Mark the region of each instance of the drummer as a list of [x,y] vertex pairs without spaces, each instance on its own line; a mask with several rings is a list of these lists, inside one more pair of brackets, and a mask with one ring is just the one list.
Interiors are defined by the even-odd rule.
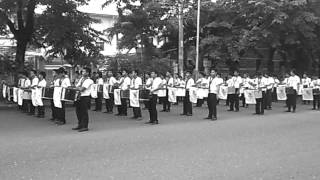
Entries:
[[84,132],[89,130],[88,127],[89,120],[88,111],[90,99],[91,91],[91,86],[94,82],[90,78],[91,69],[87,68],[84,68],[83,73],[83,77],[76,86],[77,86],[77,88],[80,92],[80,96],[79,100],[76,101],[76,113],[78,121],[78,126],[74,128],[72,128],[72,130],[76,130],[79,132]]
[[[53,79],[50,84],[50,87],[55,88],[53,87],[58,87],[60,86],[60,82],[59,71],[60,70],[57,69],[53,70],[52,75],[53,75]],[[57,109],[54,105],[53,98],[50,103],[52,104],[50,104],[51,106],[52,116],[50,120],[52,121],[56,121],[58,117],[57,114]]]
[[[293,88],[294,93],[292,94],[287,94],[288,102],[288,110],[285,112],[291,112],[295,113],[296,109],[296,102],[298,87],[301,81],[299,76],[296,75],[295,70],[291,70],[290,73],[290,77],[288,78],[288,82],[287,86],[290,88]],[[291,110],[292,108],[292,112]]]
[[[131,81],[131,79],[130,79],[126,70],[123,70],[122,73],[122,77],[119,83],[119,86],[122,91],[130,90],[129,89]],[[120,110],[118,115],[121,116],[127,116],[127,99],[125,98],[121,98],[121,103],[120,107],[119,111]]]
[[103,86],[104,82],[102,76],[102,71],[101,73],[100,71],[96,73],[96,78],[95,82],[98,86],[97,98],[95,98],[95,106],[96,106],[94,110],[92,111],[101,111],[102,109],[102,102],[103,92],[101,91],[99,91],[99,86]]
[[159,123],[156,106],[157,106],[157,101],[158,97],[157,96],[158,90],[163,87],[161,87],[162,81],[160,77],[157,77],[157,73],[153,71],[154,72],[151,72],[152,83],[150,89],[151,99],[150,97],[149,111],[150,121],[145,124],[149,124],[154,125],[159,124]]
[[174,81],[172,76],[170,72],[166,72],[166,76],[165,81],[162,82],[165,82],[165,86],[166,90],[164,91],[166,91],[166,95],[163,99],[163,110],[160,112],[170,112],[171,104],[169,101],[168,87],[173,87],[173,83]]
[[250,83],[257,91],[262,93],[262,96],[260,97],[256,97],[255,113],[253,114],[258,115],[264,115],[264,102],[266,94],[266,89],[268,81],[262,74],[263,73],[259,72],[258,71],[256,79],[254,79],[253,83]]
[[112,72],[113,71],[108,71],[107,74],[107,78],[104,83],[105,83],[109,86],[108,90],[109,88],[109,99],[105,99],[106,106],[106,110],[105,113],[109,113],[111,114],[113,113],[114,97],[114,92],[110,92],[112,91],[114,86],[116,85],[117,81]]
[[[31,84],[30,88],[34,89],[35,88],[38,86],[39,80],[37,76],[36,77],[37,72],[35,70],[31,70],[30,73]],[[29,115],[35,115],[35,107],[33,103],[31,101],[30,107],[30,111]],[[35,99],[34,98],[36,97],[31,97],[35,102]]]
[[245,103],[245,99],[244,92],[245,89],[249,89],[250,85],[251,82],[252,84],[252,79],[250,77],[248,73],[244,73],[243,76],[243,81],[241,85],[241,90],[242,88],[241,92],[242,106],[242,107],[246,107],[247,109],[248,105],[248,104]]
[[194,86],[195,82],[194,84],[194,78],[193,80],[191,72],[187,71],[186,74],[186,79],[185,88],[186,92],[183,103],[183,113],[180,115],[192,116],[193,112],[192,114],[192,103],[190,101],[190,96],[189,91],[190,93],[190,88]]
[[[196,85],[199,89],[204,88],[204,85],[205,87],[208,83],[208,81],[209,77],[208,79],[206,78],[204,73],[203,72],[199,72],[199,77],[197,81],[196,80]],[[197,101],[196,107],[202,107],[202,106],[204,102],[204,98],[198,98]]]
[[[320,94],[313,94],[313,106],[312,110],[315,110],[320,109]],[[310,87],[314,89],[319,89],[320,87],[320,80],[317,76],[313,76],[312,80],[310,84]]]
[[[140,90],[142,87],[142,79],[143,78],[139,77],[139,72],[138,70],[134,70],[133,72],[132,70],[132,77],[130,85],[130,89],[135,90]],[[142,120],[141,107],[133,107],[133,115],[132,119],[141,120]]]
[[[45,88],[47,84],[45,77],[46,79],[46,73],[42,71],[41,71],[38,76],[39,76],[39,82],[37,86],[37,88]],[[43,103],[42,106],[38,105],[38,113],[37,117],[42,118],[46,117],[45,116],[45,107]]]
[[[307,73],[304,73],[302,77],[301,81],[303,88],[309,88],[311,83],[311,78],[308,77]],[[310,101],[303,101],[303,104],[308,104],[306,103],[310,104]]]
[[[59,69],[60,83],[60,87],[65,88],[67,88],[71,86],[71,83],[69,77],[68,78],[67,71],[62,67],[60,68]],[[62,108],[57,108],[57,119],[55,123],[58,125],[62,125],[66,124],[65,111],[65,101],[61,101]]]
[[274,78],[267,73],[266,72],[264,76],[266,79],[266,83],[267,89],[264,101],[265,102],[264,105],[264,109],[267,110],[271,110],[272,108],[272,90],[274,86],[275,82]]

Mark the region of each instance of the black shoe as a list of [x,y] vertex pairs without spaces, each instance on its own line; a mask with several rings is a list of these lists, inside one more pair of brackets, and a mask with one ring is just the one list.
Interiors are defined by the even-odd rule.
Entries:
[[154,122],[150,124],[152,125],[156,125],[160,123],[157,121]]
[[186,114],[186,116],[192,116],[192,114]]
[[228,109],[230,110],[226,110],[229,111],[235,111],[231,109]]
[[72,128],[72,130],[78,130],[82,128],[80,127],[74,127],[76,128]]
[[166,112],[170,112],[170,109],[169,109],[167,110],[166,111]]
[[134,116],[129,119],[136,119],[138,118]]
[[57,123],[56,121],[56,125],[65,125],[67,123],[65,122],[58,121]]
[[253,113],[253,115],[260,115],[260,113]]
[[210,120],[215,121],[217,120],[217,117],[214,117]]
[[239,110],[235,110],[235,112],[239,112]]
[[259,115],[264,115],[264,113],[260,113]]
[[95,110],[91,110],[94,111],[99,111],[97,109],[93,109]]
[[143,124],[152,124],[154,122],[148,121],[150,122],[146,122]]
[[90,130],[87,128],[82,128],[77,131],[79,132],[84,132]]
[[188,114],[181,113],[183,114],[180,114],[180,116],[184,116]]
[[159,112],[166,112],[166,110],[162,110]]
[[316,108],[312,108],[312,110],[316,110]]
[[206,120],[213,119],[210,117],[205,117],[207,118],[203,118]]
[[288,111],[284,111],[287,112],[291,112],[291,110],[286,110]]
[[53,118],[48,119],[51,121],[55,121],[57,119]]
[[141,117],[137,117],[136,120],[139,121],[143,120],[143,118]]

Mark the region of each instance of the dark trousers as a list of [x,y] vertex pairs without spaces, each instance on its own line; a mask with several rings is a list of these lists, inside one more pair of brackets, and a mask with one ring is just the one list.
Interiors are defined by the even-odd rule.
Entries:
[[65,102],[63,101],[61,101],[62,108],[56,108],[56,119],[61,122],[66,123],[65,114]]
[[102,110],[102,101],[103,93],[102,92],[98,92],[97,94],[97,98],[95,100],[95,110],[100,111]]
[[30,109],[29,113],[33,115],[35,115],[35,105],[34,107],[31,100],[31,103],[29,105]]
[[121,104],[122,105],[118,106],[118,113],[122,115],[127,115],[127,99],[123,98],[121,98]]
[[150,121],[151,123],[155,122],[158,122],[157,110],[156,108],[157,104],[157,100],[158,98],[156,94],[153,94],[150,99],[149,104],[148,102],[149,110]]
[[318,109],[316,108],[320,109],[320,95],[313,95],[314,100],[313,101],[313,108],[316,109]]
[[264,114],[264,110],[265,104],[264,106],[265,101],[264,103],[265,95],[266,94],[263,90],[262,92],[262,98],[256,99],[255,112],[257,114]]
[[57,119],[56,107],[55,109],[54,104],[53,100],[50,101],[50,102],[50,103],[52,115],[52,119]]
[[272,89],[268,89],[266,92],[264,99],[264,108],[266,109],[271,108],[272,104]]
[[239,101],[240,97],[239,99],[239,94],[230,94],[230,110],[233,111],[234,109],[238,111],[239,111]]
[[226,106],[228,106],[230,105],[231,94],[229,94],[227,95]]
[[183,114],[188,115],[192,115],[192,103],[190,102],[190,98],[189,91],[186,91],[186,96],[184,97],[183,106]]
[[214,118],[212,117],[216,118],[217,116],[217,95],[213,93],[209,93],[208,98],[207,104],[208,104],[209,113],[208,117],[210,118]]
[[296,106],[297,92],[298,91],[294,90],[294,94],[287,94],[288,104],[288,111],[291,111],[291,108],[294,112],[296,110]]
[[197,99],[197,103],[196,106],[198,107],[202,107],[202,106],[204,103],[204,99]]
[[22,107],[22,111],[26,113],[29,112],[29,100],[25,99],[23,99]]
[[105,100],[106,106],[106,111],[109,112],[113,112],[114,98],[114,94],[113,93],[109,93],[109,97],[111,98]]
[[242,107],[245,107],[246,106],[244,93],[242,93],[240,97],[240,98],[242,101]]
[[82,96],[81,95],[80,100],[76,101],[76,113],[78,121],[78,127],[81,128],[88,128],[89,117],[88,114],[88,106],[91,99],[90,96]]
[[166,90],[166,97],[164,97],[163,102],[163,110],[168,111],[170,111],[171,106],[171,102],[170,104],[168,97],[169,99],[168,94],[168,90]]
[[38,116],[44,116],[45,114],[45,107],[43,106],[38,106]]
[[273,88],[272,93],[272,100],[273,102],[277,102],[277,88]]
[[135,118],[139,118],[142,117],[141,112],[141,108],[139,107],[133,107],[133,113]]

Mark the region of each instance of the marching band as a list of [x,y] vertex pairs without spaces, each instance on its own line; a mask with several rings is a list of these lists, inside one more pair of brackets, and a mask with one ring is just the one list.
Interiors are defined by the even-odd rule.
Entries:
[[293,69],[282,80],[267,73],[257,73],[253,78],[246,73],[241,77],[238,71],[235,71],[224,80],[215,70],[211,70],[210,74],[200,73],[198,79],[195,80],[191,72],[185,72],[185,78],[179,77],[179,75],[168,72],[164,75],[154,71],[146,74],[142,74],[137,70],[133,70],[129,75],[126,69],[114,76],[113,71],[101,72],[97,72],[95,77],[91,77],[91,69],[85,67],[82,72],[78,72],[72,84],[67,72],[63,67],[53,71],[53,78],[51,82],[47,84],[45,72],[37,72],[32,69],[29,73],[23,72],[19,73],[19,80],[17,86],[14,86],[2,83],[3,97],[18,104],[18,108],[23,112],[41,118],[45,118],[45,110],[44,101],[49,99],[52,113],[51,120],[58,125],[62,125],[66,124],[65,112],[65,106],[66,102],[74,102],[76,113],[78,120],[78,125],[72,130],[78,130],[79,132],[88,131],[89,116],[87,111],[90,109],[91,99],[95,99],[95,107],[94,111],[102,111],[102,102],[105,102],[106,110],[104,113],[112,114],[115,105],[118,110],[117,116],[127,116],[128,104],[133,110],[133,115],[132,119],[142,120],[141,105],[144,104],[149,111],[150,118],[147,124],[159,124],[157,109],[158,99],[162,104],[163,108],[161,112],[170,112],[171,104],[177,104],[182,97],[183,101],[182,116],[193,116],[192,104],[196,104],[196,107],[201,107],[207,100],[208,110],[208,115],[205,119],[213,120],[214,121],[218,119],[217,112],[217,106],[220,100],[226,100],[229,107],[228,111],[239,112],[240,100],[242,101],[242,107],[247,107],[250,105],[255,105],[255,115],[263,115],[266,110],[272,110],[272,101],[286,101],[287,112],[296,112],[297,96],[301,96],[304,104],[313,102],[313,110],[320,109],[320,79],[316,76],[310,78],[304,73],[301,79]]

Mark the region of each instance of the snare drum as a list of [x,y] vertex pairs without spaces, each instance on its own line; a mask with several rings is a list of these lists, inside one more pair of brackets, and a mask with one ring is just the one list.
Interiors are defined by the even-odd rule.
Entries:
[[54,87],[46,87],[42,88],[42,98],[45,99],[53,99]]
[[139,90],[139,100],[142,101],[146,101],[150,100],[150,95],[151,97],[150,90],[146,89],[141,89],[143,90]]
[[79,91],[75,90],[76,89],[71,89],[63,88],[62,90],[61,97],[61,101],[65,101],[72,102],[76,101],[79,95]]
[[129,99],[130,95],[130,94],[129,90],[121,90],[120,93],[120,97],[122,98]]

